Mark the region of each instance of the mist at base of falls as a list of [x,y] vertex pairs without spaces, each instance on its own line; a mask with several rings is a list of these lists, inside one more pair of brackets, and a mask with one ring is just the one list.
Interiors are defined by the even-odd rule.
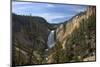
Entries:
[[54,30],[51,30],[48,37],[48,41],[47,42],[48,48],[52,48],[55,44],[54,35]]

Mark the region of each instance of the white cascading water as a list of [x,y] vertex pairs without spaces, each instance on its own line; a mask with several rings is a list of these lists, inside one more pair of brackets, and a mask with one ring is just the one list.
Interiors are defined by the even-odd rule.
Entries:
[[49,35],[48,38],[47,44],[49,48],[51,48],[55,45],[54,36],[54,30],[52,30]]

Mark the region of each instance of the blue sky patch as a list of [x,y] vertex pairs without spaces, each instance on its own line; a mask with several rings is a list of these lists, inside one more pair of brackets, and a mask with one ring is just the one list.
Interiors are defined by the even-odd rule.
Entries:
[[39,16],[44,18],[50,23],[60,23],[65,21],[69,19],[73,16],[80,12],[82,12],[86,10],[87,6],[83,5],[75,5],[65,4],[67,5],[63,4],[57,4],[43,3],[28,2],[19,2],[13,1],[12,4],[12,12],[19,15],[26,15]]

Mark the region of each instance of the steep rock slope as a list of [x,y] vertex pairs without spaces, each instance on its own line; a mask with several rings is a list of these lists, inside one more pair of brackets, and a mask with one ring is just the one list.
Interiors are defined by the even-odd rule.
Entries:
[[[95,58],[95,53],[96,47],[95,48],[96,42],[96,9],[95,11],[96,7],[94,6],[90,7],[88,7],[88,9],[84,12],[82,12],[76,15],[69,20],[70,21],[65,22],[57,27],[56,32],[56,43],[55,47],[54,47],[50,50],[48,55],[48,59],[47,63],[57,63],[62,62],[60,63],[65,62],[71,62],[80,61],[84,61],[84,58],[94,56]],[[94,59],[88,61],[92,61],[96,59],[94,58]]]
[[[46,47],[47,49],[47,42],[49,30],[50,24],[49,25],[45,19],[41,17],[31,16],[24,16],[13,14],[12,15],[12,39],[13,55],[13,59],[14,57],[13,62],[14,65],[29,64],[33,64],[40,63],[41,59],[43,58],[42,56],[45,49]],[[19,59],[23,58],[22,59],[22,60]]]

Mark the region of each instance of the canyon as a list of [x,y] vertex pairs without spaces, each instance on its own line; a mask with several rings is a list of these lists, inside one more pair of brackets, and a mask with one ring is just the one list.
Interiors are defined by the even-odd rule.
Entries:
[[[61,63],[70,62],[91,61],[95,61],[96,49],[96,7],[94,6],[89,6],[86,11],[82,12],[79,13],[74,16],[70,19],[65,21],[65,22],[57,24],[51,24],[47,22],[44,18],[35,16],[24,16],[20,15],[12,14],[12,57],[15,58],[11,61],[13,61],[13,65],[25,65],[32,64],[36,65],[36,64]],[[90,57],[90,58],[92,57],[94,58],[88,60],[86,59]]]

